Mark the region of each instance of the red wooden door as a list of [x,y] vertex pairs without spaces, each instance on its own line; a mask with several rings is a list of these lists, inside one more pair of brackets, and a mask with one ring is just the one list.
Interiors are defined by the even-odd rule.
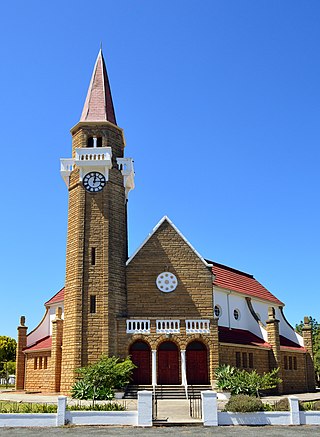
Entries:
[[200,342],[193,342],[188,345],[186,352],[187,384],[195,385],[208,384],[208,372],[207,351],[206,347]]
[[177,347],[174,343],[170,342],[165,342],[160,345],[158,352],[158,384],[163,385],[175,385],[180,383],[179,378],[179,352]]
[[150,350],[147,344],[143,342],[136,342],[131,346],[130,351],[131,358],[133,362],[137,367],[133,370],[133,383],[137,385],[141,385],[142,384],[147,385],[151,384],[151,363]]

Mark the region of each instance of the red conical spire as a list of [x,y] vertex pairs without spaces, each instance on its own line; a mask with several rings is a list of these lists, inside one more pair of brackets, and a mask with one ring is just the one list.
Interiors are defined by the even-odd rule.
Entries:
[[106,68],[102,52],[102,50],[100,49],[94,68],[85,102],[80,120],[81,122],[90,121],[95,121],[99,122],[104,121],[108,121],[116,125],[116,120],[109,82]]

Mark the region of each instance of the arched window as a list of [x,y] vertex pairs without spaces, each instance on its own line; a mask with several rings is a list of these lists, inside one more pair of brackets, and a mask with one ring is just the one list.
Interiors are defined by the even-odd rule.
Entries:
[[94,144],[93,141],[93,137],[89,137],[87,140],[87,147],[91,147],[92,148]]
[[222,313],[222,310],[220,306],[219,305],[215,305],[214,310],[214,314],[216,318],[217,318],[221,317]]
[[89,137],[87,140],[87,147],[91,147],[89,148],[96,147],[102,147],[102,137]]

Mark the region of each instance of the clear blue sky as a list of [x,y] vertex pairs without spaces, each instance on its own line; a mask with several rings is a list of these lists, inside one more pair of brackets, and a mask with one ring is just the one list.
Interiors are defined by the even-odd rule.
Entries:
[[153,0],[29,1],[15,0],[1,5],[0,51],[1,133],[1,302],[0,335],[15,336],[20,315],[25,315],[30,331],[39,322],[44,312],[43,304],[64,285],[67,214],[67,190],[59,173],[59,157],[71,157],[71,138],[69,130],[79,119],[96,56],[102,41],[119,126],[124,128],[127,141],[126,155],[134,158],[136,169],[136,189],[130,193],[129,206],[130,254],[134,251],[164,214],[168,216],[203,256],[252,274],[286,304],[285,313],[293,325],[309,314],[319,319],[319,229],[320,55],[320,2],[316,0]]

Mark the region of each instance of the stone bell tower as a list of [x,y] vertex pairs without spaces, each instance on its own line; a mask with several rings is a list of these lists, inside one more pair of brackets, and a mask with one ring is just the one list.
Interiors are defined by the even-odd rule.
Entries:
[[64,299],[64,319],[61,379],[61,392],[68,392],[75,378],[74,370],[97,360],[102,354],[117,355],[117,318],[126,315],[126,279],[125,266],[127,258],[127,197],[130,190],[134,188],[134,177],[133,162],[131,158],[124,158],[125,141],[122,129],[117,126],[107,72],[101,49],[95,65],[80,121],[71,129],[72,139],[72,159],[61,159],[61,174],[66,183],[69,193],[65,294]]

